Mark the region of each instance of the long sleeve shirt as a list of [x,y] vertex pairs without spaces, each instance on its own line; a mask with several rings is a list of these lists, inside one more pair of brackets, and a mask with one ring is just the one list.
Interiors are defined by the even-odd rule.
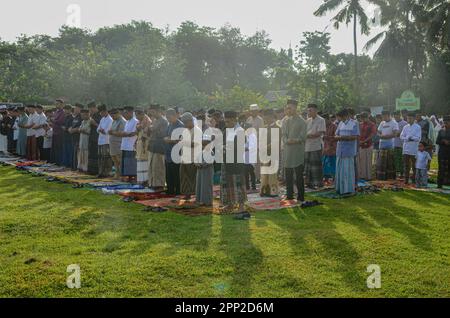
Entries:
[[155,119],[152,124],[151,129],[149,144],[149,151],[153,153],[164,154],[166,149],[164,139],[166,137],[167,131],[169,124],[166,118],[162,116],[162,117]]
[[[282,126],[282,138],[284,145],[284,168],[295,168],[299,166],[304,164],[305,154],[305,146],[307,130],[307,126],[305,121],[300,115],[295,115],[284,120]],[[288,143],[289,139],[290,141],[294,141],[297,143],[290,144]]]
[[[98,140],[98,145],[109,145],[109,135],[108,133],[111,128],[113,120],[111,116],[108,115],[103,117],[102,118],[97,128],[98,135],[99,133]],[[100,131],[103,130],[103,132]]]
[[422,133],[421,128],[418,124],[414,123],[413,125],[407,124],[403,129],[400,135],[400,138],[403,142],[403,154],[415,156],[417,154],[419,142],[420,142]]
[[442,159],[446,159],[450,158],[450,144],[445,145],[444,140],[446,140],[450,142],[450,131],[449,127],[444,129],[440,130],[436,140],[436,144],[439,145],[439,150],[438,157]]
[[60,135],[63,133],[63,129],[62,126],[64,126],[65,118],[65,114],[63,109],[57,109],[53,115],[52,120],[53,135]]

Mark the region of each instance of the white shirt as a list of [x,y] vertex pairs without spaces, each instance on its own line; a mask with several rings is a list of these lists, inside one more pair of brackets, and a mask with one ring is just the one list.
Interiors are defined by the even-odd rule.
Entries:
[[417,154],[418,150],[419,143],[421,139],[421,127],[416,123],[412,124],[414,125],[407,124],[403,129],[400,136],[400,139],[403,140],[403,154],[415,156]]
[[[124,151],[135,151],[134,147],[137,139],[137,135],[135,135],[131,137],[123,137],[121,143],[121,150]],[[133,118],[132,118],[126,122],[124,130],[125,133],[130,133],[135,132],[137,131],[136,127],[139,122],[134,116]]]
[[[97,131],[99,134],[98,141],[98,145],[109,145],[109,135],[108,133],[111,128],[113,120],[111,116],[107,115],[106,117],[102,117],[100,121],[98,126]],[[106,134],[101,133],[99,129],[103,129],[106,133]]]
[[[379,124],[378,131],[382,133],[381,134],[382,136],[393,135],[394,133],[399,131],[399,127],[397,122],[393,119],[392,118],[389,122],[383,121]],[[379,143],[380,147],[380,149],[393,149],[394,147],[394,142],[395,136],[394,138],[388,139],[380,139]]]
[[[39,115],[35,112],[35,113],[29,115],[27,123],[27,126],[33,125],[32,126],[37,124],[38,122]],[[27,137],[34,136],[35,136],[36,132],[37,131],[31,128],[27,128]]]
[[[45,114],[43,113],[40,114],[36,113],[37,117],[37,121],[35,124],[39,126],[44,125],[47,123],[47,118]],[[35,129],[35,135],[36,137],[40,137],[45,135],[45,129],[43,128],[38,128],[40,129]]]
[[[314,119],[310,117],[306,120],[307,128],[307,134],[316,134],[320,132],[326,133],[326,123],[324,119],[320,116],[318,115]],[[318,136],[320,137],[312,138],[307,138],[306,141],[305,146],[305,150],[306,152],[310,152],[322,150],[322,136]]]

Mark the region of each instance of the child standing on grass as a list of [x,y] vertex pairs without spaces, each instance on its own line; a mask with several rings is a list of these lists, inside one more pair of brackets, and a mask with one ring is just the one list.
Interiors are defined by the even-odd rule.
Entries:
[[432,159],[429,153],[425,149],[425,144],[424,142],[420,142],[418,152],[416,156],[416,187],[419,188],[426,188],[428,185],[428,172],[429,164]]

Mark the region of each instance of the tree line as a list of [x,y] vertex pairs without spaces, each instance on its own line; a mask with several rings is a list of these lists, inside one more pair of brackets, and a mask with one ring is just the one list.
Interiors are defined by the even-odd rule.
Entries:
[[[287,95],[297,98],[303,103],[316,102],[329,112],[344,106],[364,107],[392,105],[404,90],[411,89],[421,98],[427,112],[446,113],[450,108],[450,61],[448,17],[450,13],[450,3],[445,0],[369,0],[380,9],[379,21],[384,31],[373,35],[364,50],[379,46],[371,57],[357,46],[358,33],[371,34],[371,18],[364,10],[362,0],[324,0],[314,14],[320,16],[330,16],[336,29],[343,24],[354,26],[351,35],[355,42],[353,54],[331,54],[330,49],[330,33],[317,31],[303,32],[292,48],[277,50],[271,48],[271,39],[264,30],[249,36],[244,35],[238,27],[228,25],[218,28],[200,26],[190,21],[183,22],[176,30],[160,29],[145,21],[133,21],[127,24],[101,28],[95,32],[63,26],[56,37],[45,35],[21,36],[14,42],[0,41],[0,101],[49,103],[56,97],[63,97],[72,102],[85,102],[93,100],[112,106],[157,103],[193,109],[213,107],[240,109],[256,102],[266,107],[281,105]],[[269,100],[264,97],[270,91],[275,91],[276,100]]]

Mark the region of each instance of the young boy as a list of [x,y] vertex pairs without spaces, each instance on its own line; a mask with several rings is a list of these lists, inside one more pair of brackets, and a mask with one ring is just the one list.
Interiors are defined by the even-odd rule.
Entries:
[[425,146],[426,146],[424,142],[420,142],[418,152],[416,156],[416,187],[419,188],[426,188],[428,185],[428,167],[429,163],[432,159],[429,153],[425,150]]

